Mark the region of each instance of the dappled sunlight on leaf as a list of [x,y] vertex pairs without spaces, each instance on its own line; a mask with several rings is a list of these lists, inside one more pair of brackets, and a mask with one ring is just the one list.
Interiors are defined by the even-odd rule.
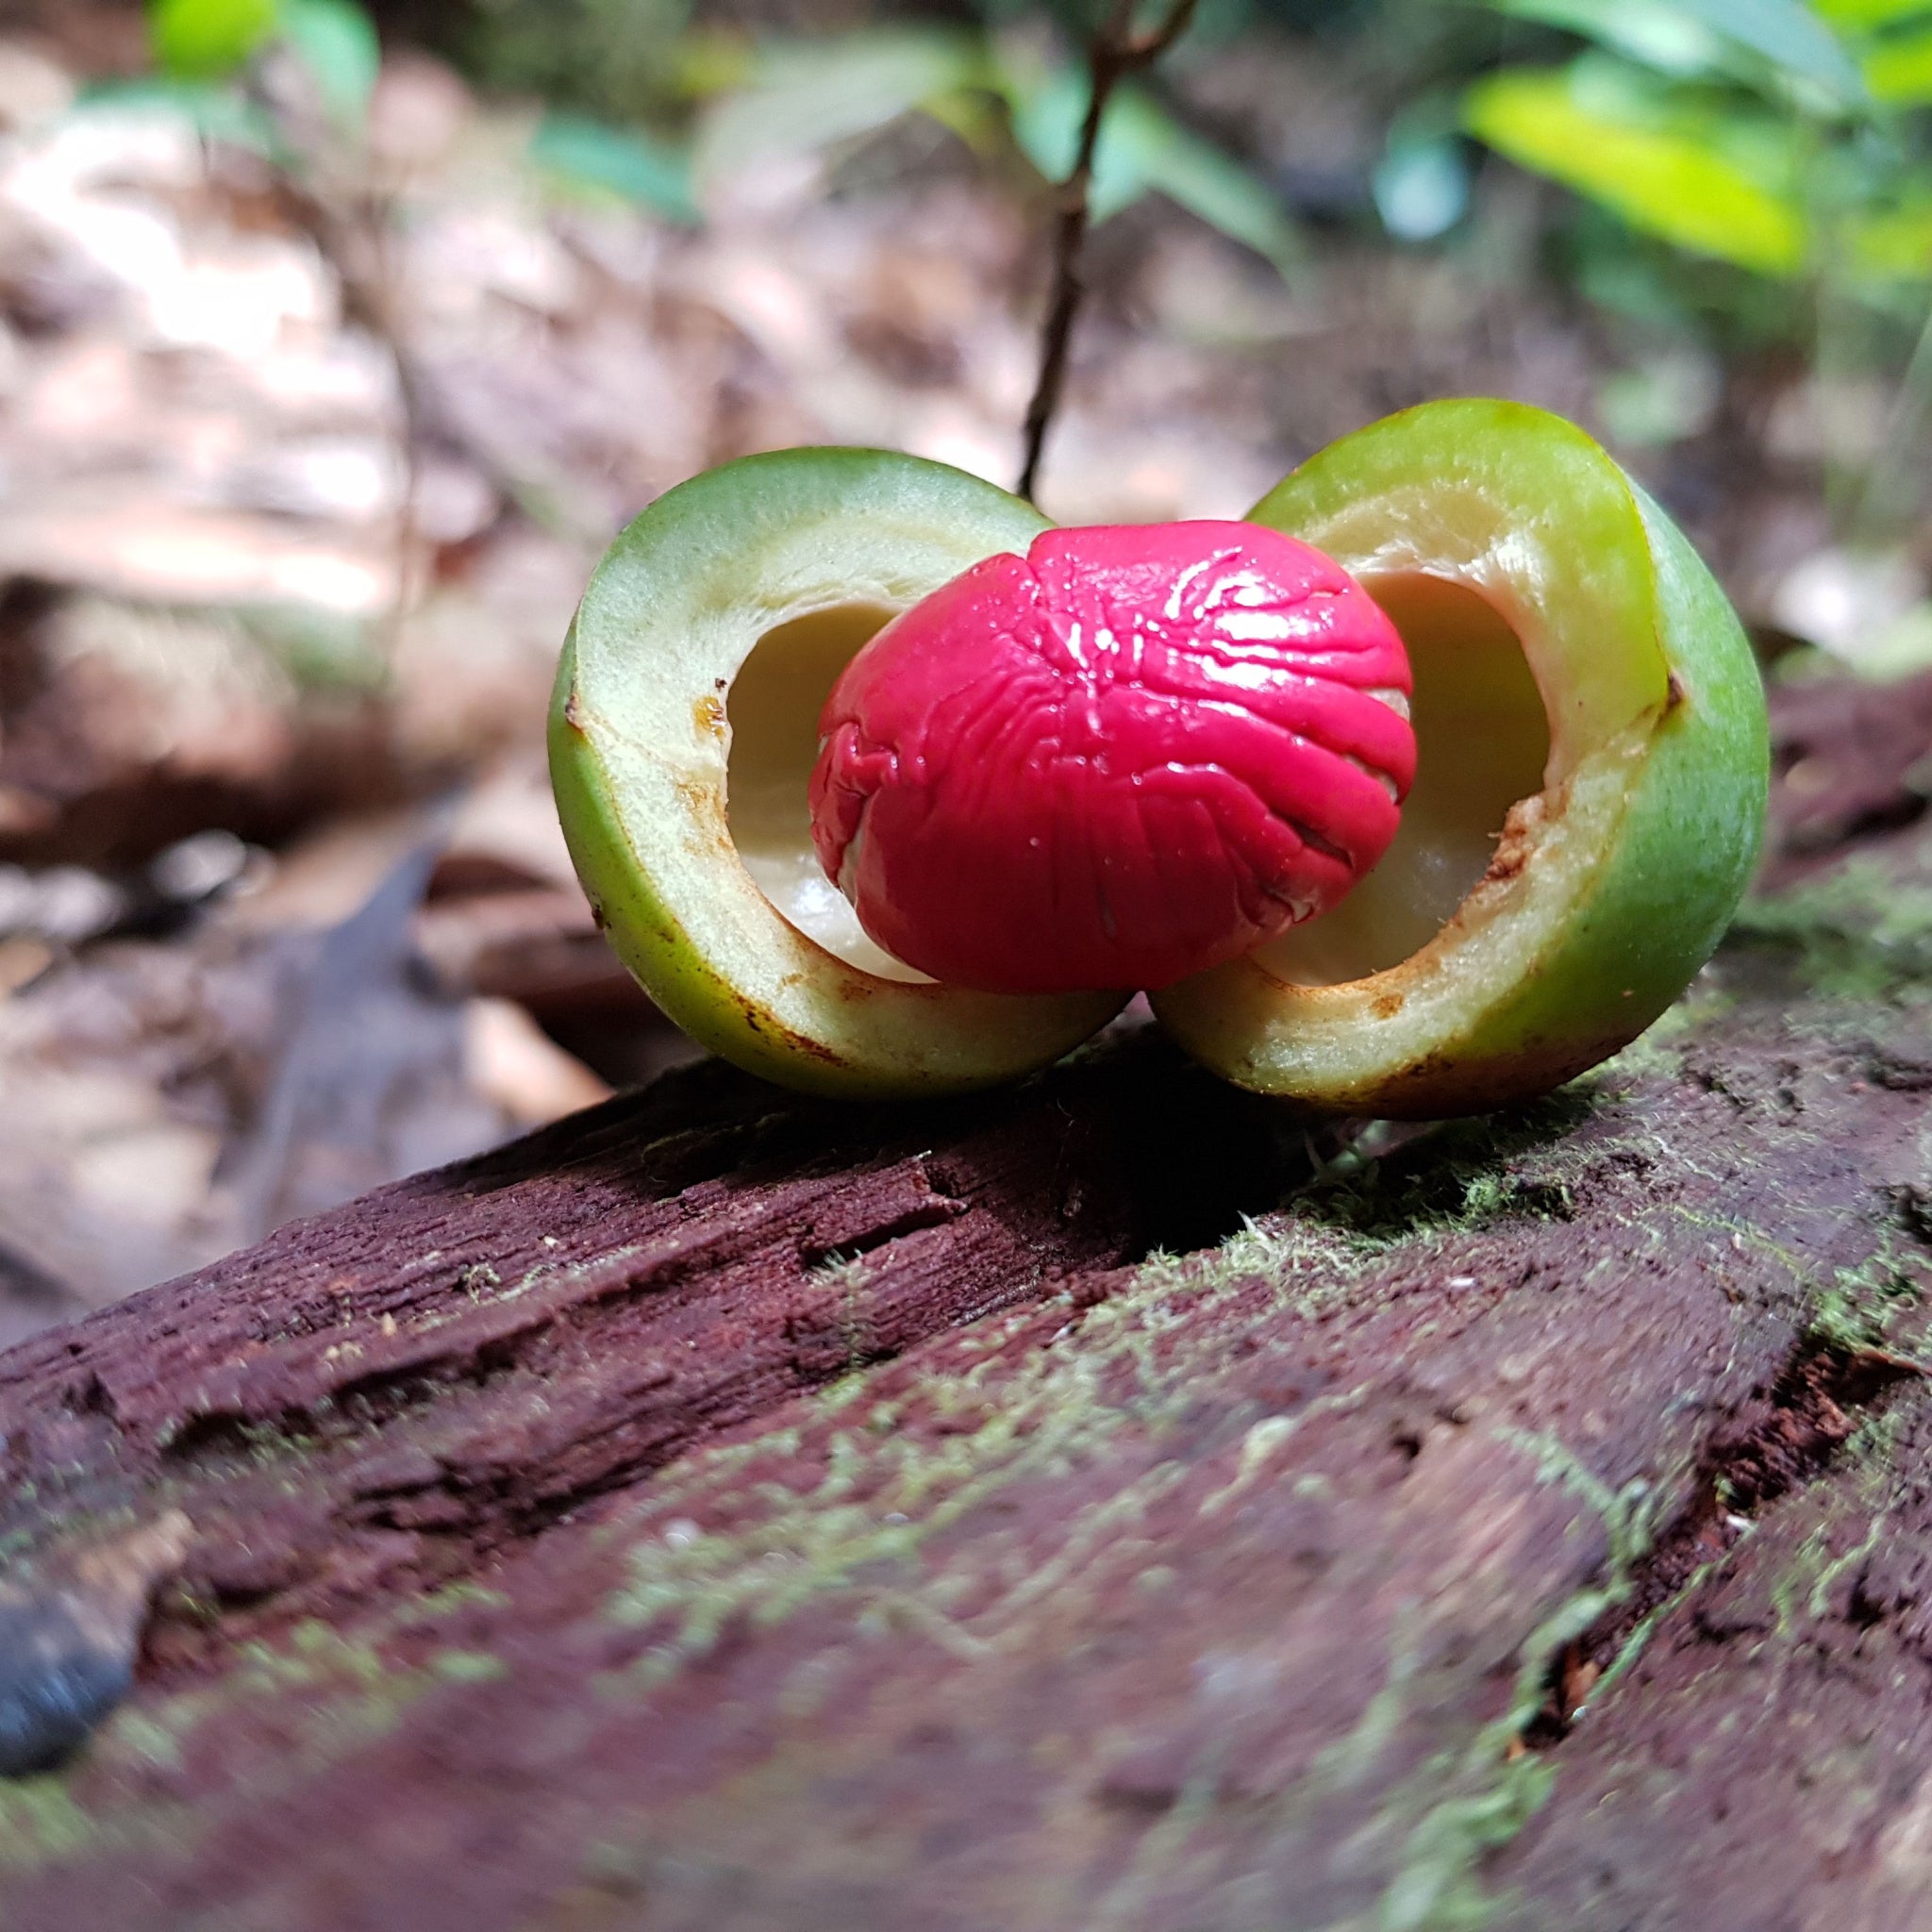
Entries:
[[275,33],[277,18],[277,0],[160,0],[151,8],[151,30],[156,57],[166,73],[191,79],[222,78],[241,66]]
[[1579,101],[1571,72],[1520,70],[1499,75],[1472,88],[1464,108],[1469,130],[1509,158],[1586,193],[1638,226],[1687,249],[1770,275],[1792,275],[1803,265],[1807,248],[1806,224],[1799,205],[1702,141],[1607,111],[1607,103]]
[[1932,26],[1888,38],[1874,44],[1863,56],[1863,69],[1870,90],[1876,98],[1891,106],[1911,107],[1932,103]]

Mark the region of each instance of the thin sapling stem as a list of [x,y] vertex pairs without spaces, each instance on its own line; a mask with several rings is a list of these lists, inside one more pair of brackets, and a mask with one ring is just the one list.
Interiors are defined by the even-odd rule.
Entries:
[[1091,183],[1099,135],[1112,92],[1123,78],[1154,63],[1182,36],[1192,19],[1197,0],[1172,0],[1163,20],[1140,35],[1133,31],[1134,0],[1111,0],[1108,17],[1089,46],[1091,91],[1073,169],[1058,189],[1052,286],[1041,335],[1038,379],[1025,417],[1024,462],[1016,488],[1021,496],[1033,501],[1045,441],[1061,399],[1073,330],[1085,291],[1081,264],[1090,219]]

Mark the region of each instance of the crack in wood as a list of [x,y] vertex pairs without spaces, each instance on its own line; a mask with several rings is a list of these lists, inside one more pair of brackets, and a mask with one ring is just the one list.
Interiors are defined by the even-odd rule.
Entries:
[[1631,1643],[1662,1610],[1691,1601],[1768,1509],[1830,1474],[1845,1443],[1894,1386],[1932,1372],[1913,1358],[1877,1347],[1842,1347],[1804,1336],[1763,1397],[1708,1445],[1690,1482],[1690,1499],[1623,1580],[1616,1604],[1589,1629],[1559,1650],[1548,1670],[1546,1701],[1523,1735],[1530,1747],[1548,1751],[1562,1744],[1587,1711],[1591,1693],[1618,1665]]

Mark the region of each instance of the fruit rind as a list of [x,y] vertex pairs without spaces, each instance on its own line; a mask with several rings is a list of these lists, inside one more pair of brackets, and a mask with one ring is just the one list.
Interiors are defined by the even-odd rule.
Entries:
[[670,1017],[704,1044],[750,1070],[792,1088],[858,1097],[935,1093],[999,1084],[1051,1062],[1103,1026],[1124,1001],[1121,994],[1018,998],[882,978],[834,956],[786,921],[743,868],[725,821],[729,686],[758,639],[794,619],[847,606],[902,609],[993,551],[1024,548],[1047,522],[1022,501],[950,467],[888,452],[806,448],[744,458],[696,477],[656,501],[612,545],[589,585],[559,664],[550,718],[552,779],[571,856],[616,952]]
[[1541,1093],[1599,1061],[1639,1034],[1675,998],[1713,949],[1749,877],[1761,834],[1769,759],[1763,698],[1749,643],[1723,593],[1674,525],[1584,433],[1544,411],[1507,402],[1459,401],[1422,406],[1344,439],[1298,470],[1250,513],[1324,549],[1358,578],[1410,572],[1448,576],[1489,597],[1522,637],[1549,714],[1551,747],[1544,791],[1514,810],[1489,872],[1436,939],[1396,968],[1329,987],[1291,987],[1250,957],[1156,996],[1159,1018],[1205,1063],[1240,1084],[1341,1112],[1420,1118],[1480,1110]]

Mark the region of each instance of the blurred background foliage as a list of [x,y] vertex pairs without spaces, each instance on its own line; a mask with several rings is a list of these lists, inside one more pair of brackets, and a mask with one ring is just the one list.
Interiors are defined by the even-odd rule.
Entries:
[[[1100,144],[1091,202],[1097,226],[1154,197],[1173,204],[1266,261],[1292,287],[1309,273],[1312,230],[1461,260],[1481,281],[1542,283],[1593,314],[1624,360],[1597,387],[1599,425],[1625,449],[1666,448],[1707,428],[1752,373],[1793,361],[1808,371],[1809,437],[1838,547],[1821,580],[1874,667],[1932,657],[1932,608],[1871,587],[1897,582],[1925,507],[1927,477],[1916,457],[1932,406],[1932,3],[1913,0],[1206,0],[1191,33],[1158,75],[1119,92]],[[922,125],[962,147],[987,177],[1038,213],[1072,162],[1087,92],[1083,49],[1098,24],[1099,0],[766,3],[750,0],[474,0],[464,8],[386,8],[381,26],[425,34],[486,89],[541,99],[527,160],[558,192],[624,200],[677,224],[695,224],[729,180],[835,157],[847,185],[866,179],[868,155]],[[378,21],[357,0],[153,0],[150,24],[159,83],[211,133],[248,143],[296,176],[352,159],[377,68]],[[1317,156],[1224,79],[1250,48],[1340,82],[1369,139]],[[311,112],[303,131],[253,81],[271,56],[306,75]],[[1517,172],[1558,191],[1524,198]]]
[[[1292,275],[1307,221],[1375,224],[1393,243],[1453,249],[1476,243],[1485,155],[1494,154],[1570,192],[1539,204],[1530,264],[1605,311],[1723,354],[1781,343],[1834,370],[1908,357],[1921,333],[1932,259],[1932,4],[1915,0],[1207,0],[1191,35],[1152,85],[1124,92],[1103,141],[1094,212],[1102,220],[1161,194]],[[631,198],[680,220],[697,220],[707,181],[723,170],[865,142],[919,115],[951,131],[1017,192],[1034,192],[1069,165],[1086,92],[1080,48],[1095,24],[1096,0],[935,0],[929,5],[698,5],[695,0],[473,0],[469,7],[382,9],[390,21],[430,38],[488,88],[540,96],[552,110],[532,137],[535,158],[561,183]],[[157,0],[151,12],[158,68],[210,125],[272,143],[275,130],[234,82],[264,50],[283,45],[308,68],[339,123],[352,123],[374,80],[377,25],[357,0]],[[1367,168],[1298,171],[1198,97],[1190,82],[1242,42],[1299,42],[1359,93],[1381,137]],[[1650,395],[1627,388],[1615,409],[1634,432],[1669,433],[1672,384]]]
[[[1332,239],[1437,258],[1506,304],[1532,285],[1593,319],[1607,362],[1593,394],[1595,425],[1640,462],[1756,408],[1758,434],[1813,458],[1831,542],[1759,601],[1758,618],[1888,675],[1932,661],[1924,513],[1932,478],[1922,457],[1932,396],[1932,0],[1206,0],[1191,31],[1158,73],[1119,91],[1102,135],[1091,200],[1097,227],[1153,199],[1179,208],[1306,290]],[[525,159],[555,193],[625,202],[672,223],[695,226],[736,182],[824,165],[842,192],[891,178],[916,128],[953,146],[1041,224],[1074,158],[1100,0],[491,0],[426,10],[399,0],[376,18],[358,0],[152,0],[150,22],[158,81],[209,134],[248,144],[292,177],[355,188],[358,134],[376,79],[381,31],[428,38],[483,89],[540,100]],[[1250,60],[1263,76],[1297,69],[1347,103],[1340,138],[1306,140],[1296,115],[1229,81]],[[278,60],[303,79],[292,97],[259,84]]]

